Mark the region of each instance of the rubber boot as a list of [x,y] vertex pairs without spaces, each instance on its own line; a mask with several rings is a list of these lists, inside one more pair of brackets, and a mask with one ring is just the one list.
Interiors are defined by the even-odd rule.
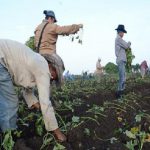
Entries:
[[123,92],[124,91],[117,91],[116,94],[116,98],[118,99],[122,98]]

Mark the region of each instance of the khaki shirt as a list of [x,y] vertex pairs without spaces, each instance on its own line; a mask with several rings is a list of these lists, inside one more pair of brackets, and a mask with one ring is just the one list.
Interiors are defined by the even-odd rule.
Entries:
[[[42,36],[41,43],[39,50],[39,53],[42,54],[49,54],[56,53],[56,44],[58,37],[58,35],[67,35],[77,33],[75,32],[79,31],[79,27],[80,29],[79,25],[74,24],[72,25],[64,26],[60,26],[56,24],[54,24],[48,23],[48,24],[45,28]],[[41,33],[42,30],[44,26],[48,21],[47,20],[43,20],[43,21],[40,25],[39,24],[35,30],[35,46],[38,47],[39,40]]]
[[[49,131],[54,130],[59,127],[58,126],[53,109],[50,99],[49,101],[50,95],[49,97],[50,89],[50,74],[48,64],[46,60],[39,54],[34,52],[29,48],[23,44],[19,43],[15,41],[9,40],[0,39],[0,63],[4,65],[8,70],[12,78],[13,83],[16,85],[21,86],[25,88],[32,88],[36,85],[38,90],[39,96],[39,100],[44,120],[46,129]],[[35,97],[31,91],[26,90],[25,94],[25,98],[28,105],[30,106],[36,102],[38,101],[36,97]]]

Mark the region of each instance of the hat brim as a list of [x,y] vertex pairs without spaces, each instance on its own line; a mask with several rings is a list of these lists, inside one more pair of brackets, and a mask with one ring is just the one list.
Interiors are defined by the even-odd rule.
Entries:
[[124,33],[127,33],[127,31],[122,29],[117,29],[119,28],[115,29],[115,30],[120,31]]

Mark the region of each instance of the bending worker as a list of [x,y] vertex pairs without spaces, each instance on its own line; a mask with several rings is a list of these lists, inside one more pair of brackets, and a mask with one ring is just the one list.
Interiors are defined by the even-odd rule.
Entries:
[[[0,39],[0,127],[3,132],[9,130],[13,130],[17,128],[16,121],[17,121],[18,99],[13,86],[15,83],[15,85],[24,87],[25,89],[29,89],[37,86],[39,96],[39,100],[34,96],[32,92],[28,92],[31,90],[26,90],[24,96],[25,94],[25,99],[29,107],[33,107],[39,101],[45,125],[47,131],[53,131],[57,139],[61,141],[65,141],[66,139],[65,135],[62,133],[58,127],[57,121],[55,117],[54,111],[50,99],[50,80],[55,80],[60,77],[57,74],[56,69],[52,63],[46,61],[40,54],[36,53],[26,46],[25,45],[15,41],[9,40]],[[57,61],[57,56],[55,53],[54,58],[52,55],[52,59]],[[60,64],[59,67],[63,65]]]

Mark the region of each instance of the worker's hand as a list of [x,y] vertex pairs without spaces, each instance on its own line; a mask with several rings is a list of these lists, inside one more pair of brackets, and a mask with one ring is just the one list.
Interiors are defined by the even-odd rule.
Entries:
[[53,131],[54,135],[59,142],[65,142],[67,139],[65,135],[61,132],[59,128],[57,128],[57,129]]
[[40,103],[38,102],[34,104],[31,106],[31,110],[32,109],[40,110]]
[[78,24],[79,28],[83,28],[83,24]]

